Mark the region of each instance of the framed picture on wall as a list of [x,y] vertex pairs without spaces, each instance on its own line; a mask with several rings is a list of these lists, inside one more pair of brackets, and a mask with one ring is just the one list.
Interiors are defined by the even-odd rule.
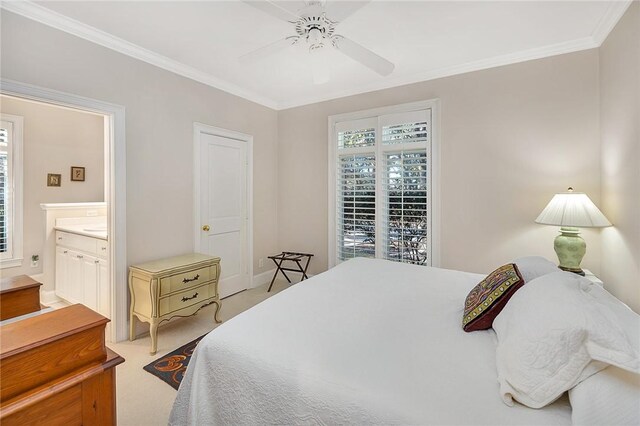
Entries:
[[47,186],[60,187],[61,185],[61,174],[53,174],[49,173],[48,175],[47,173]]
[[71,181],[85,181],[85,167],[72,166],[71,169]]

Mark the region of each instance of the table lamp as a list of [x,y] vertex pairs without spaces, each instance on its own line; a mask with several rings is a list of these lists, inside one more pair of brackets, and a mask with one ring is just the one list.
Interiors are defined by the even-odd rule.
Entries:
[[586,251],[586,244],[583,238],[579,236],[579,228],[607,227],[612,225],[585,193],[575,192],[570,186],[566,192],[556,194],[540,214],[534,222],[541,224],[560,226],[560,234],[554,239],[554,249],[558,257],[560,269],[584,275],[580,265]]

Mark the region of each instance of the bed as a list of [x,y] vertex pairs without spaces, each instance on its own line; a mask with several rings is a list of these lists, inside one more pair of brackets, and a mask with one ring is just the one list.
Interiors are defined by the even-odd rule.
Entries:
[[511,407],[504,404],[499,396],[495,360],[496,335],[492,330],[465,333],[460,326],[464,297],[484,276],[463,272],[403,264],[382,260],[357,258],[349,261],[279,293],[217,328],[200,342],[179,390],[170,420],[171,424],[423,424],[536,424],[559,425],[571,423],[571,408],[564,397],[540,411],[518,405]]
[[492,329],[465,334],[460,325],[465,295],[485,276],[457,271],[403,264],[383,260],[356,258],[285,290],[218,327],[200,342],[181,385],[170,418],[172,425],[237,424],[460,424],[560,425],[571,424],[571,408],[567,398],[563,397],[543,409],[536,410],[517,404],[509,408],[501,399],[496,378],[496,334]]

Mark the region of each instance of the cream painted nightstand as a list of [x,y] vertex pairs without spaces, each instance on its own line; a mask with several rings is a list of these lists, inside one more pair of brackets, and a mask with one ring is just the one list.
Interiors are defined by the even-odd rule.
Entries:
[[195,253],[159,260],[129,267],[129,285],[131,297],[130,314],[130,341],[135,340],[135,317],[150,324],[151,348],[151,356],[157,352],[157,328],[161,322],[176,317],[182,317],[194,315],[203,307],[212,303],[216,303],[216,310],[213,318],[217,323],[221,322],[218,317],[221,305],[217,286],[220,273],[220,258]]
[[601,280],[589,270],[585,269],[583,269],[583,270],[585,274],[585,278],[589,279],[590,281],[603,287],[604,285],[603,281]]

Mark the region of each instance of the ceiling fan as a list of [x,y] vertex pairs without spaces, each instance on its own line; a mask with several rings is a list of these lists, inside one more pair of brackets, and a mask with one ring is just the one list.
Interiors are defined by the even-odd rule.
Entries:
[[[267,0],[245,0],[244,2],[277,18],[290,23],[294,26],[295,34],[248,53],[238,58],[241,63],[254,62],[293,45],[305,43],[311,55],[314,83],[320,84],[329,80],[329,72],[326,61],[322,61],[318,53],[329,47],[336,49],[347,56],[383,76],[389,75],[394,70],[394,64],[359,44],[341,35],[336,34],[336,26],[345,19],[370,1],[350,2],[341,2],[337,1],[329,2],[316,0],[293,2],[278,2]],[[296,4],[302,7],[295,8]]]

